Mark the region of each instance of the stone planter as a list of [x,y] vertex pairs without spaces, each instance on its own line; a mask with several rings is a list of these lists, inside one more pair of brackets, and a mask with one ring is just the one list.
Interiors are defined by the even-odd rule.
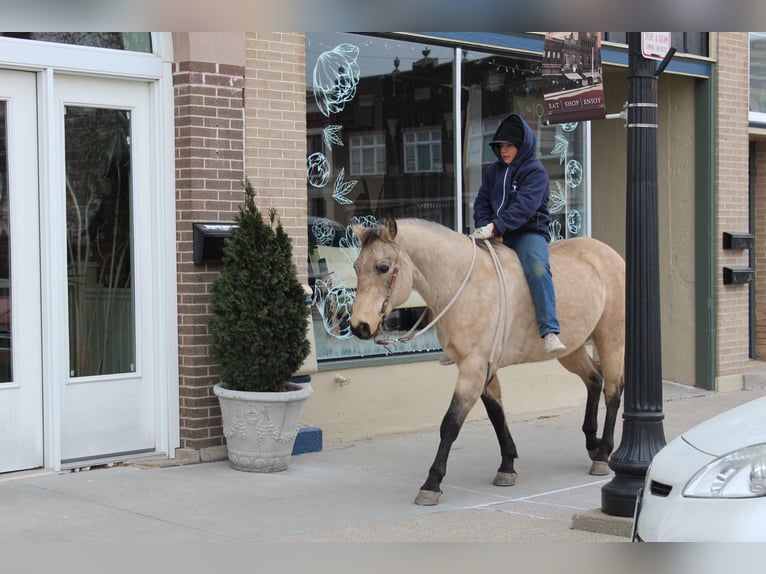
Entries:
[[277,472],[286,470],[288,465],[305,408],[305,402],[313,392],[310,386],[292,385],[296,389],[284,392],[252,392],[234,391],[226,389],[219,383],[214,386],[214,392],[219,400],[230,465],[237,470],[252,472]]

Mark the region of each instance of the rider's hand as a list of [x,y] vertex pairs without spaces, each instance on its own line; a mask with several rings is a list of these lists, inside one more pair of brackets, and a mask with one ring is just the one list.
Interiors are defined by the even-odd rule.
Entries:
[[471,236],[475,239],[480,240],[488,239],[492,239],[494,235],[494,223],[490,222],[490,223],[477,229],[473,232]]

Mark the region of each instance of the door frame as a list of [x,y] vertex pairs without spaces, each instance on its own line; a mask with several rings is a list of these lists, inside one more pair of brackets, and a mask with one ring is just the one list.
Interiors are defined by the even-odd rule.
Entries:
[[[6,38],[0,38],[0,67],[35,72],[37,76],[40,210],[41,281],[43,286],[57,284],[66,274],[66,260],[49,255],[58,253],[57,244],[65,234],[65,218],[60,217],[65,205],[65,196],[49,191],[63,188],[61,154],[54,136],[58,110],[54,95],[54,75],[58,73],[93,75],[149,82],[152,131],[150,176],[153,193],[151,198],[153,217],[148,230],[151,234],[151,292],[141,297],[155,306],[153,329],[158,343],[152,364],[144,366],[155,374],[155,448],[172,459],[180,443],[179,420],[177,299],[174,148],[174,109],[172,75],[173,51],[171,33],[151,33],[155,54],[147,54]],[[65,290],[44,289],[41,301],[44,467],[61,470],[61,395],[62,377],[68,377],[68,349],[57,336],[61,329],[58,310],[68,306]]]

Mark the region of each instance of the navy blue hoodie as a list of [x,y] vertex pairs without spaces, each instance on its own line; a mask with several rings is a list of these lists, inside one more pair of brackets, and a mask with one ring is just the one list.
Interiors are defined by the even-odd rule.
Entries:
[[547,207],[550,193],[548,174],[541,162],[535,156],[537,144],[535,134],[521,116],[514,113],[505,118],[498,128],[492,142],[509,141],[508,136],[519,132],[519,124],[523,128],[524,138],[513,161],[508,165],[501,159],[498,147],[490,143],[498,160],[490,165],[485,172],[474,205],[474,223],[476,229],[493,222],[496,237],[519,232],[537,231],[550,241],[549,225],[551,218]]

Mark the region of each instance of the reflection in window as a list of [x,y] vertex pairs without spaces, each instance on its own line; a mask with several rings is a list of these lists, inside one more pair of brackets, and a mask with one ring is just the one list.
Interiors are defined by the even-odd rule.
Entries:
[[351,175],[384,175],[386,168],[386,159],[385,136],[381,134],[360,135],[350,137],[350,151]]
[[442,171],[442,154],[441,129],[419,129],[417,130],[409,130],[404,133],[404,153],[405,173],[430,172],[438,172]]
[[97,47],[121,50],[152,53],[151,41],[151,34],[146,32],[117,32],[113,33],[105,32],[0,32],[0,36],[74,45]]
[[6,114],[7,102],[0,100],[0,383],[12,381],[12,347],[10,309],[10,253],[9,238],[8,165],[7,118]]
[[[513,111],[523,115],[537,135],[539,156],[551,178],[552,235],[557,239],[587,234],[588,189],[584,124],[545,125],[540,56],[514,57],[460,50],[461,86],[455,86],[456,48],[344,33],[306,33],[307,170],[309,261],[309,281],[314,291],[313,320],[318,360],[356,359],[385,355],[387,351],[373,342],[354,339],[349,330],[349,319],[357,282],[352,267],[358,248],[349,228],[352,221],[369,226],[390,214],[396,217],[416,217],[434,221],[466,234],[472,228],[472,205],[484,171],[495,158],[488,144],[500,121]],[[416,292],[406,304],[390,315],[388,329],[395,336],[407,332],[420,316],[425,304]],[[433,330],[391,350],[401,356],[440,349]],[[457,209],[461,209],[463,228],[457,229]],[[456,162],[460,162],[463,177],[456,179]],[[459,132],[463,148],[456,152],[456,136]],[[455,92],[461,101],[456,111]]]
[[70,375],[76,377],[135,372],[135,336],[133,280],[132,272],[130,112],[122,110],[67,106],[65,112],[65,144],[68,269]]

